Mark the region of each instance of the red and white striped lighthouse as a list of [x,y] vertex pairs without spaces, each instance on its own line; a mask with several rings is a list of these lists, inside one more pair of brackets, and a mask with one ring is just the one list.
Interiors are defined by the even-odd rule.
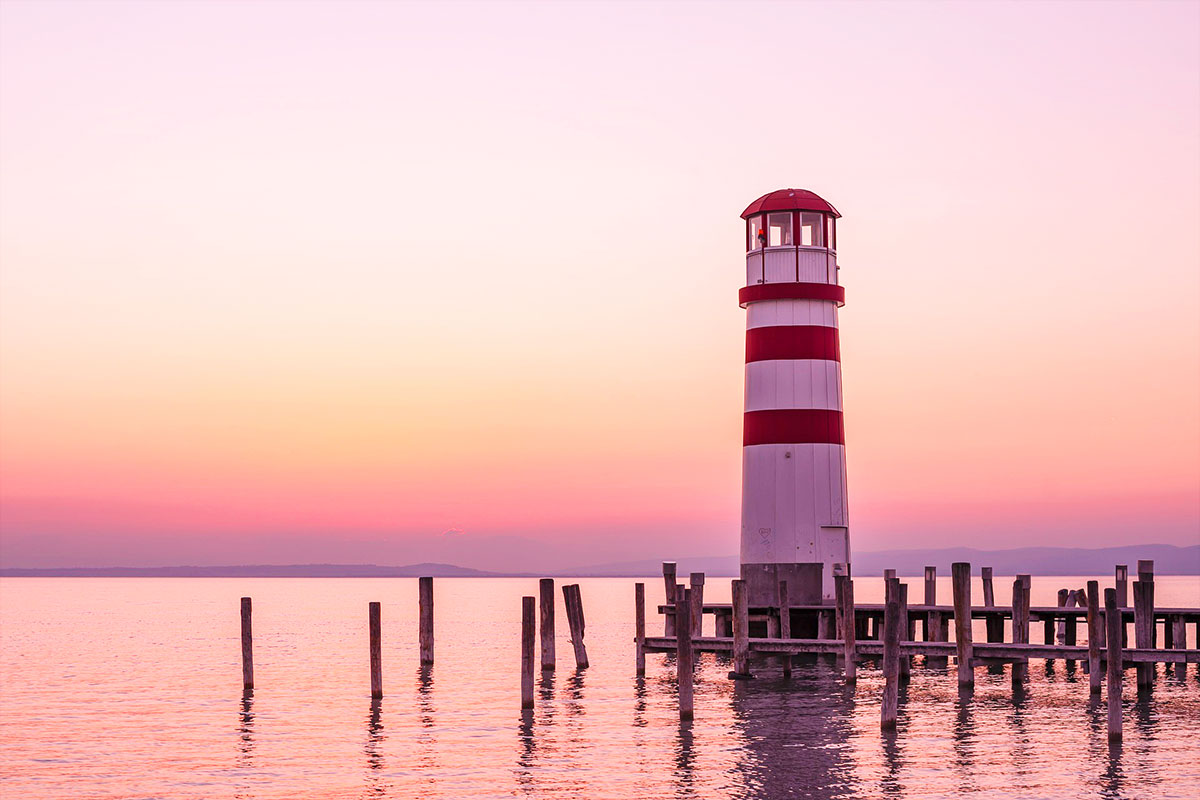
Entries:
[[844,290],[838,283],[836,220],[841,216],[831,204],[807,189],[781,189],[754,200],[741,215],[746,222],[747,284],[739,293],[740,305],[747,309],[742,505],[741,572],[752,605],[774,605],[780,580],[788,580],[791,602],[816,603],[832,600],[834,567],[844,568],[850,557],[847,510],[846,469],[837,309],[844,304]]

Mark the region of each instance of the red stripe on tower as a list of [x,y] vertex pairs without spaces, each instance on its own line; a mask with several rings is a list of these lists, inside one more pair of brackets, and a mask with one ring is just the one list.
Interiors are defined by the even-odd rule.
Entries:
[[816,359],[840,361],[840,350],[837,328],[825,326],[794,325],[751,328],[747,330],[746,345],[746,363],[769,360]]

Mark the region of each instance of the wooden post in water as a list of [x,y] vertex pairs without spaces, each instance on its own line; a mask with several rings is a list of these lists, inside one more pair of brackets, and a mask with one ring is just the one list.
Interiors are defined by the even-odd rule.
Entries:
[[1105,619],[1107,631],[1107,709],[1108,733],[1110,741],[1122,739],[1122,695],[1123,673],[1123,651],[1121,641],[1121,630],[1123,626],[1120,609],[1117,603],[1116,589],[1105,589]]
[[974,673],[972,665],[973,649],[971,627],[971,601],[970,564],[965,562],[957,562],[952,565],[952,578],[957,658],[958,684],[962,687],[973,687]]
[[[1144,583],[1153,584],[1154,578],[1154,564],[1153,560],[1138,560],[1138,580]],[[1149,648],[1157,648],[1157,626],[1153,614],[1153,601],[1151,601],[1151,615],[1149,621],[1150,631]],[[1156,669],[1155,665],[1151,664],[1150,669],[1151,673]],[[1153,599],[1153,588],[1151,585],[1150,594]]]
[[243,685],[244,690],[250,690],[254,688],[252,632],[252,601],[250,597],[242,597],[240,601],[241,645]]
[[[791,619],[789,589],[787,581],[778,581],[778,600],[780,619],[780,639],[791,639]],[[792,674],[792,657],[789,653],[782,656],[783,662],[783,678],[790,678]]]
[[381,604],[377,602],[369,602],[369,650],[371,685],[371,698],[383,698],[381,660]]
[[676,660],[677,668],[677,688],[680,720],[693,719],[693,665],[691,612],[693,595],[691,589],[686,589],[681,586],[676,596],[677,620]]
[[[1066,616],[1063,621],[1064,629],[1063,643],[1072,646],[1076,645],[1077,641],[1077,618],[1074,616]],[[1086,601],[1080,597],[1076,590],[1069,590],[1065,607],[1072,608],[1085,605]]]
[[749,638],[748,627],[749,623],[748,600],[745,581],[740,580],[732,580],[733,632],[733,671],[728,675],[732,679],[748,679],[753,677],[749,667]]
[[640,676],[645,674],[645,651],[644,646],[646,635],[645,583],[637,582],[635,587],[635,656],[636,674]]
[[[562,588],[571,640],[573,647],[577,669],[587,668],[589,664],[584,641],[585,628],[580,589],[577,584],[562,586]],[[670,594],[669,598],[674,599],[674,595]]]
[[856,681],[856,667],[857,663],[856,640],[855,608],[852,579],[848,577],[843,581],[842,604],[845,682],[853,685]]
[[702,638],[703,616],[703,596],[705,577],[704,572],[692,572],[690,576],[690,604],[691,638]]
[[555,601],[554,580],[550,578],[544,578],[539,580],[540,661],[542,671],[550,671],[555,669],[556,658],[555,645]]
[[429,576],[419,578],[419,651],[420,665],[434,664],[434,619],[433,578]]
[[676,631],[676,619],[673,606],[675,602],[676,572],[677,566],[675,562],[662,562],[662,569],[665,592],[665,604],[673,607],[668,609],[664,617],[664,636],[674,636]]
[[[1153,647],[1152,640],[1152,631],[1154,623],[1154,582],[1138,580],[1133,583],[1135,648],[1141,649]],[[1136,669],[1138,690],[1151,687],[1156,665],[1152,663],[1138,663]]]
[[[1029,644],[1029,590],[1022,579],[1018,577],[1013,581],[1012,606],[1012,644]],[[1021,687],[1028,674],[1028,659],[1013,661],[1011,675],[1014,690]]]
[[[1066,624],[1065,617],[1061,616],[1057,618],[1057,633],[1056,640],[1059,645],[1064,645],[1066,642]],[[1057,606],[1061,608],[1067,607],[1070,596],[1070,592],[1066,589],[1060,589],[1057,598]]]
[[[985,624],[986,638],[988,642],[1003,642],[1003,617],[995,613],[985,616]],[[990,608],[995,607],[995,601],[993,571],[993,567],[981,567],[983,594],[983,605]]]
[[521,709],[530,709],[534,707],[535,634],[536,599],[531,596],[524,596],[522,600],[521,657]]
[[1101,658],[1100,654],[1101,638],[1100,632],[1103,625],[1100,617],[1098,581],[1088,581],[1086,591],[1087,613],[1089,678],[1090,690],[1092,694],[1099,694],[1101,690]]
[[[897,581],[898,598],[900,614],[900,642],[908,642],[913,638],[910,634],[908,603],[908,585]],[[909,681],[911,670],[911,657],[897,652],[899,667],[899,677],[905,682]],[[885,639],[886,637],[886,618],[885,620]]]
[[1115,589],[1118,606],[1122,608],[1128,607],[1128,565],[1116,565],[1115,570]]
[[897,578],[888,578],[885,592],[886,598],[883,634],[883,673],[885,680],[881,709],[881,728],[885,730],[894,729],[897,721],[900,674],[900,632],[901,628],[900,585]]
[[834,619],[834,638],[839,641],[843,640],[844,636],[843,629],[844,623],[843,612],[844,604],[843,599],[844,589],[844,585],[848,579],[845,575],[834,575],[835,600]]

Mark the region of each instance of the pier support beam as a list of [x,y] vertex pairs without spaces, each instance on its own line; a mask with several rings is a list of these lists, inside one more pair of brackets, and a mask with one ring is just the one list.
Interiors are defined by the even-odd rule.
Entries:
[[1105,592],[1105,617],[1107,632],[1107,712],[1108,733],[1110,741],[1122,739],[1122,695],[1123,673],[1123,650],[1121,642],[1121,613],[1117,603],[1116,590],[1108,589]]
[[1100,652],[1101,632],[1103,625],[1100,614],[1098,581],[1088,581],[1086,592],[1088,641],[1088,663],[1090,692],[1097,696],[1101,691],[1101,656]]
[[747,589],[745,581],[737,579],[732,581],[733,631],[733,670],[729,674],[729,678],[741,680],[753,678],[749,665],[749,615]]
[[895,729],[897,721],[900,675],[900,642],[901,620],[900,585],[897,578],[888,578],[886,586],[886,599],[883,632],[883,672],[885,680],[881,708],[881,728],[885,730]]
[[676,595],[677,621],[677,648],[676,653],[677,675],[677,688],[680,720],[690,720],[694,717],[692,631],[691,614],[693,597],[691,589],[686,589],[680,586]]
[[970,564],[965,562],[956,562],[952,566],[953,597],[958,666],[957,664],[958,682],[961,687],[974,687],[974,671],[972,665],[973,654],[971,624],[971,599]]

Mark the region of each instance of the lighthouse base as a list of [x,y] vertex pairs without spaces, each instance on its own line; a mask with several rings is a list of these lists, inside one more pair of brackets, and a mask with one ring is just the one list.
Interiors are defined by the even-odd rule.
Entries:
[[822,593],[823,563],[753,563],[741,565],[741,579],[746,583],[748,606],[777,606],[779,598],[779,581],[788,581],[789,603],[795,605],[816,605],[822,603]]

